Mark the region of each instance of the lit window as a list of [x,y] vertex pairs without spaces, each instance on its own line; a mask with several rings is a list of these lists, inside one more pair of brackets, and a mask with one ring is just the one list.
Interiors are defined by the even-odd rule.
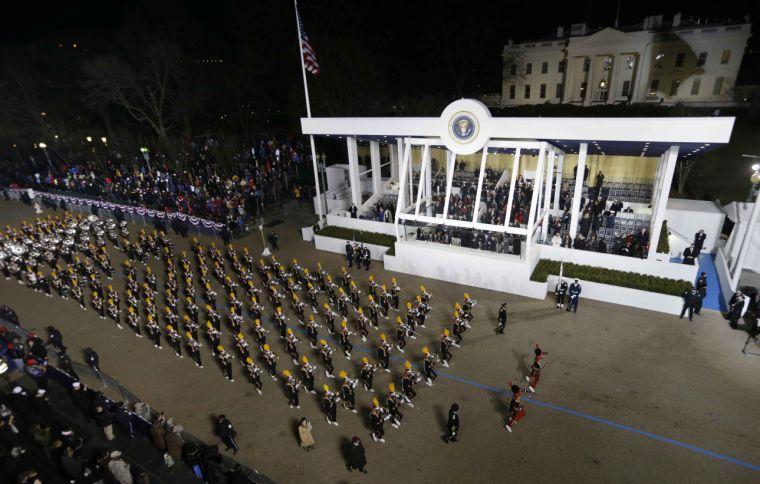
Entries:
[[665,54],[663,53],[658,53],[655,58],[655,68],[662,68],[663,60],[665,56]]
[[626,64],[626,69],[629,70],[633,69],[633,68],[635,64],[635,57],[634,55],[630,55],[626,57],[626,61],[625,66]]
[[611,56],[606,56],[604,59],[603,63],[603,67],[605,71],[608,71],[612,69],[613,63],[613,57]]

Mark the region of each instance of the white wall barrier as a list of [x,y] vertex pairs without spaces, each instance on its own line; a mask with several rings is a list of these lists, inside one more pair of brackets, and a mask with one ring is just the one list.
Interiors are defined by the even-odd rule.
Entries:
[[385,269],[398,272],[498,291],[506,292],[539,299],[543,299],[546,294],[546,284],[529,280],[533,266],[514,256],[503,255],[429,242],[406,241],[395,243],[395,255],[386,257],[384,261]]
[[308,226],[306,227],[302,227],[301,230],[302,237],[304,241],[309,241],[309,242],[313,241],[314,237],[314,233],[313,228],[312,226]]
[[725,303],[728,308],[728,303],[736,288],[732,286],[732,277],[728,265],[726,256],[723,248],[718,248],[714,261],[716,270],[718,277],[724,303]]
[[[376,221],[357,218],[353,218],[336,214],[327,214],[327,226],[336,226],[351,229],[385,234],[395,236],[396,235],[393,223],[388,223]],[[348,212],[340,212],[345,214]]]
[[[336,253],[345,254],[345,249],[346,239],[327,237],[316,234],[312,236],[317,250],[323,250]],[[384,255],[389,249],[389,247],[379,245],[365,243],[362,244],[370,250],[371,259],[382,261]]]
[[[660,312],[670,314],[679,315],[683,302],[681,297],[604,284],[587,281],[579,280],[582,288],[579,307],[583,307],[583,299],[590,299]],[[553,293],[557,283],[558,275],[549,275],[547,279],[548,290]],[[565,278],[568,282],[572,282],[572,278]]]
[[621,271],[679,280],[694,282],[699,269],[698,265],[689,265],[651,260],[634,257],[628,257],[611,254],[586,251],[551,246],[540,245],[540,257],[546,259]]

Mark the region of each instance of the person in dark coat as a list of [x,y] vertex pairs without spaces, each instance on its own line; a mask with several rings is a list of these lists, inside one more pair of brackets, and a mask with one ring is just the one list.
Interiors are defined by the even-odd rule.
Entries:
[[38,389],[33,399],[34,407],[37,414],[43,421],[49,425],[53,425],[55,421],[53,414],[51,400],[46,396],[47,391],[44,389]]
[[348,267],[352,267],[353,263],[353,248],[349,241],[347,241],[346,244],[345,248],[345,252],[347,260]]
[[75,454],[72,448],[67,446],[64,450],[59,462],[64,472],[69,478],[74,480],[77,482],[85,477],[85,467]]
[[233,454],[236,454],[240,450],[235,440],[237,433],[230,421],[226,417],[223,413],[217,416],[216,425],[216,432],[226,447],[226,450],[233,449]]
[[704,230],[700,229],[695,235],[694,241],[692,245],[693,245],[694,249],[695,257],[698,257],[700,253],[704,246],[704,243],[706,239],[706,234]]
[[66,350],[62,340],[63,338],[61,332],[53,326],[48,326],[46,329],[48,333],[48,344],[52,346],[59,354],[64,354]]
[[707,277],[706,272],[702,272],[696,282],[696,287],[699,297],[695,309],[694,313],[699,315],[701,310],[703,301],[706,296],[708,283],[707,282]]
[[729,322],[731,328],[735,328],[738,326],[738,322],[742,315],[744,307],[745,301],[745,297],[741,290],[737,290],[732,296],[729,302],[729,310],[727,318]]
[[99,364],[99,357],[97,353],[93,349],[88,347],[84,349],[85,360],[88,364],[96,373],[100,373]]
[[689,321],[693,321],[693,314],[699,299],[699,294],[695,287],[690,289],[686,289],[682,294],[683,304],[682,310],[680,314],[679,319],[683,319],[685,313],[688,311],[688,315]]
[[135,438],[135,430],[132,421],[132,416],[124,404],[124,402],[118,402],[114,415],[114,420],[118,427],[131,439]]
[[278,238],[277,234],[273,231],[271,231],[268,237],[268,240],[271,246],[273,251],[276,251],[280,249],[278,243]]
[[499,310],[498,317],[498,325],[495,330],[496,334],[504,334],[504,330],[507,322],[507,303],[502,303],[502,304]]
[[457,442],[457,436],[460,426],[460,420],[458,414],[459,406],[455,402],[450,408],[447,423],[447,433],[442,436],[443,441],[447,443],[452,442]]
[[83,384],[78,381],[72,382],[72,387],[70,393],[70,397],[77,408],[78,408],[85,418],[89,418],[90,414],[91,402],[89,397]]
[[683,250],[683,264],[688,265],[695,265],[695,259],[698,253],[696,253],[694,245],[691,246]]
[[356,469],[363,473],[368,473],[364,468],[366,464],[366,460],[365,449],[359,437],[353,436],[349,451],[349,462],[347,467],[350,472]]

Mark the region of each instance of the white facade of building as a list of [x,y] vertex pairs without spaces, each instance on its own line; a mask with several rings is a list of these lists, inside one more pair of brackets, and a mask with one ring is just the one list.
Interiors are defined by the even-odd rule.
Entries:
[[584,24],[573,25],[568,36],[560,26],[555,38],[505,45],[503,53],[503,79],[500,105],[505,106],[551,103],[568,103],[585,106],[623,102],[710,105],[732,104],[734,85],[752,27],[747,16],[739,22],[706,23],[692,20],[682,22],[680,14],[676,14],[671,22],[663,23],[662,16],[647,17],[641,25],[619,29],[605,28],[589,34]]

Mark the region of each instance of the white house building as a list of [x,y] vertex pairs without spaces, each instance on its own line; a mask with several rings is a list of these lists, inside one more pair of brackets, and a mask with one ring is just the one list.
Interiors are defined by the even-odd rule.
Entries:
[[585,24],[573,24],[569,32],[558,26],[555,37],[508,44],[503,49],[503,78],[500,105],[505,106],[551,103],[567,103],[585,106],[626,102],[641,103],[685,103],[704,106],[730,105],[734,100],[733,91],[737,75],[751,31],[749,17],[724,21],[696,19],[683,19],[680,13],[664,23],[662,15],[646,17],[642,23],[630,26],[590,31]]

